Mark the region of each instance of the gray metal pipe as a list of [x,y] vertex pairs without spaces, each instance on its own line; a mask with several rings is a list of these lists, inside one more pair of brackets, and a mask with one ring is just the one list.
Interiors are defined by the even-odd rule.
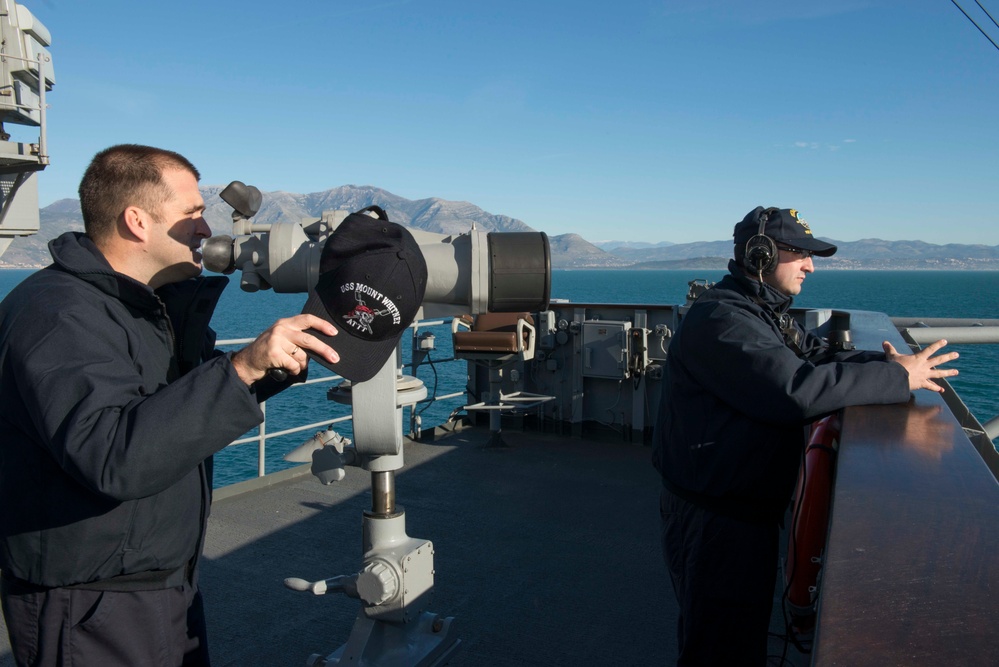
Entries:
[[901,332],[910,338],[916,343],[922,345],[929,344],[941,339],[946,339],[949,344],[999,344],[999,326],[929,326],[927,327],[912,327],[906,328]]
[[970,327],[991,326],[999,326],[999,319],[965,318],[939,318],[917,317],[892,317],[891,321],[896,328],[923,327],[959,327],[966,326]]
[[372,501],[372,510],[374,514],[388,515],[395,512],[396,497],[395,482],[395,471],[379,471],[371,473]]
[[996,416],[984,424],[983,427],[987,436],[990,440],[994,440],[999,437],[999,416]]

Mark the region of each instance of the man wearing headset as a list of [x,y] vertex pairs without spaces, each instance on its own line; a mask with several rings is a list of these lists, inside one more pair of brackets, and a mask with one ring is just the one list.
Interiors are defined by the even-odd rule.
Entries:
[[899,403],[908,401],[911,389],[943,390],[931,380],[957,375],[957,370],[936,368],[958,357],[957,353],[936,354],[947,342],[941,340],[912,355],[902,355],[886,340],[882,352],[831,350],[825,340],[803,330],[788,314],[793,296],[799,294],[806,276],[814,271],[812,256],[830,257],[838,248],[816,238],[796,210],[757,207],[734,227],[734,256],[727,276],[699,297],[684,317],[671,342],[666,361],[661,404],[654,439],[653,463],[662,475],[661,515],[664,556],[680,609],[678,625],[679,665],[764,665],[766,660],[767,639],[778,561],[778,530],[794,486],[805,438],[805,424],[850,405]]

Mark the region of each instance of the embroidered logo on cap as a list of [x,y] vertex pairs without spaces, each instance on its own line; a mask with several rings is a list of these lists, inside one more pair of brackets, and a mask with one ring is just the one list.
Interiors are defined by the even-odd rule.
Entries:
[[[378,319],[389,316],[392,322],[384,321],[385,326],[395,326],[400,324],[402,320],[401,314],[397,306],[390,298],[371,287],[362,283],[349,282],[340,286],[341,293],[353,291],[356,304],[347,314],[343,316],[343,320],[356,331],[371,336],[375,334],[373,326]],[[377,310],[371,307],[365,297],[370,297],[373,302],[381,307]]]
[[805,234],[812,235],[812,233],[808,224],[805,220],[799,218],[799,215],[796,209],[789,209],[790,214],[795,221],[804,228]]

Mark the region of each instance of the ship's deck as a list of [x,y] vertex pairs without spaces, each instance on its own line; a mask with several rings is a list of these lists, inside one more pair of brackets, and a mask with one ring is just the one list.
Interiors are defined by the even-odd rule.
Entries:
[[[675,663],[676,607],[660,555],[657,476],[650,464],[649,448],[587,424],[570,426],[586,437],[512,430],[503,432],[512,448],[484,449],[489,433],[474,427],[427,443],[406,441],[406,464],[397,477],[397,503],[407,509],[408,533],[435,544],[436,591],[429,611],[456,619],[452,629],[461,643],[449,665],[661,665]],[[944,395],[920,391],[907,404],[851,407],[845,411],[826,556],[814,664],[862,664],[999,664],[992,619],[996,618],[999,528],[993,519],[999,509],[999,456],[981,426],[949,387]],[[301,467],[218,490],[202,570],[214,664],[219,665],[305,665],[310,654],[328,655],[346,642],[361,603],[336,594],[321,597],[289,591],[282,583],[286,576],[317,580],[360,570],[362,512],[370,507],[370,474],[351,468],[345,481],[326,488]],[[577,353],[557,358],[558,383],[528,389],[546,391],[557,384],[568,398],[557,414],[588,414],[619,382],[567,372],[560,364],[577,357]],[[887,316],[859,311],[830,311],[822,321],[850,331],[859,349],[878,349],[885,338],[906,345]],[[811,662],[779,639],[785,631],[776,590],[769,664],[800,665]],[[637,390],[630,409],[621,407],[618,422],[641,434],[651,397]],[[572,321],[628,319],[609,306],[584,308]],[[0,619],[0,667],[13,667],[5,630]],[[634,313],[634,319],[655,330],[656,320]],[[718,641],[725,641],[726,628],[719,628]]]
[[[397,503],[406,509],[408,534],[433,541],[435,552],[435,593],[429,611],[455,618],[453,627],[461,643],[449,663],[454,666],[553,665],[663,665],[675,663],[676,606],[661,557],[658,505],[660,482],[649,462],[650,448],[615,438],[587,439],[505,430],[509,449],[485,449],[488,432],[475,427],[429,443],[405,442],[406,465],[397,476]],[[282,579],[292,576],[315,580],[358,571],[361,559],[361,512],[370,507],[369,473],[351,467],[344,482],[325,487],[309,474],[272,476],[284,480],[261,489],[256,481],[219,490],[211,517],[201,581],[206,600],[214,665],[305,665],[310,654],[328,655],[346,641],[360,603],[337,593],[319,597],[286,589]],[[3,630],[0,665],[13,665]],[[771,640],[771,654],[780,656],[784,642]],[[782,631],[778,604],[772,631]]]

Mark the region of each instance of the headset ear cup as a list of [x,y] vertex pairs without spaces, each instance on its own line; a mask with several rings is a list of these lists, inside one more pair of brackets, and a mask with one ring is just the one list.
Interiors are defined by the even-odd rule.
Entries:
[[776,268],[778,261],[778,253],[776,245],[772,239],[764,234],[757,234],[749,239],[746,244],[745,257],[746,267],[753,273],[764,275],[770,275]]
[[765,232],[766,226],[771,216],[779,210],[775,206],[762,211],[758,219],[759,224],[758,233],[747,241],[745,249],[745,266],[751,271],[759,275],[769,275],[775,271],[778,263],[778,250],[774,241]]

